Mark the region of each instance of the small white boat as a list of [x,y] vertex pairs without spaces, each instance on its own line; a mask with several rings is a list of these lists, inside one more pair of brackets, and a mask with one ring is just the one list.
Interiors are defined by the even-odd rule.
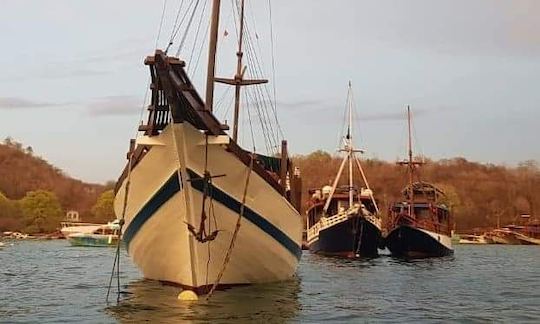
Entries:
[[78,246],[106,247],[111,246],[115,246],[118,244],[120,227],[117,220],[106,225],[99,226],[97,229],[90,233],[75,233],[71,234],[67,237],[71,245]]
[[79,222],[61,222],[61,232],[64,237],[67,238],[72,234],[79,233],[84,233],[88,234],[93,232],[102,226],[105,226],[106,224],[87,223]]
[[488,244],[488,242],[484,236],[482,235],[460,235],[459,245],[460,244]]

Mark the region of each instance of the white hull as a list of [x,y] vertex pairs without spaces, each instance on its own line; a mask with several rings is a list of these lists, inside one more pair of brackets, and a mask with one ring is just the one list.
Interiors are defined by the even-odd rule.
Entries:
[[80,225],[76,226],[72,226],[62,227],[61,232],[66,239],[70,235],[80,233],[84,233],[86,234],[91,233],[98,229],[104,225]]
[[[151,137],[153,147],[138,163],[130,174],[131,181],[125,217],[124,236],[129,253],[146,278],[169,282],[192,288],[198,288],[213,284],[220,271],[234,231],[249,169],[232,153],[227,151],[225,145],[213,144],[208,146],[208,171],[213,175],[226,175],[212,179],[214,196],[213,205],[219,233],[214,241],[199,243],[188,230],[187,223],[199,228],[203,195],[200,189],[203,181],[187,181],[195,175],[204,175],[205,139],[203,134],[188,123],[168,125],[160,135]],[[301,252],[302,218],[291,204],[256,173],[251,172],[246,201],[246,209],[231,257],[220,283],[222,285],[247,284],[284,280],[294,276]],[[117,217],[121,218],[126,182],[125,178],[116,195],[115,210]],[[207,209],[208,218],[212,217]]]
[[484,236],[475,236],[467,235],[469,236],[462,237],[459,241],[458,243],[461,244],[488,244],[488,242],[485,238]]
[[522,242],[522,243],[527,244],[536,245],[540,245],[540,239],[534,238],[520,233],[516,233],[516,238]]
[[431,237],[435,240],[437,241],[443,246],[449,250],[453,250],[452,241],[450,236],[443,234],[430,231],[425,229],[419,228],[418,229]]

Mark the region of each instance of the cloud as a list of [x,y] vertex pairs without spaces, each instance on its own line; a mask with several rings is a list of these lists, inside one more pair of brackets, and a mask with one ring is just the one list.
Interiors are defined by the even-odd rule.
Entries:
[[134,96],[108,96],[106,97],[96,98],[86,105],[89,114],[93,116],[121,116],[134,115],[139,114],[141,110],[142,100],[140,97]]
[[8,110],[15,109],[38,108],[45,107],[51,107],[65,105],[60,103],[54,103],[39,101],[35,101],[23,98],[17,97],[0,97],[0,109],[4,109]]

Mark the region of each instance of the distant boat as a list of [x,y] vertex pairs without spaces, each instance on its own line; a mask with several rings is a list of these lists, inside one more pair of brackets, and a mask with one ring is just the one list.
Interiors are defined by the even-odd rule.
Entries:
[[118,221],[115,221],[101,226],[89,233],[82,233],[82,232],[70,234],[67,238],[71,245],[76,246],[103,247],[115,246],[118,244],[119,236],[119,231],[120,227]]
[[460,237],[459,244],[488,244],[488,240],[482,235],[471,235],[461,234]]
[[60,230],[62,234],[67,239],[69,235],[77,233],[91,233],[100,227],[105,225],[107,224],[87,223],[81,222],[63,221],[65,222],[61,222],[61,228]]
[[[347,101],[349,118],[347,133],[344,139],[344,147],[339,150],[346,153],[332,186],[326,186],[321,189],[311,191],[310,207],[307,211],[307,244],[311,252],[326,255],[335,255],[347,257],[373,257],[378,256],[378,249],[381,244],[381,221],[378,208],[359,160],[355,154],[362,151],[354,149],[352,134],[352,89],[349,83],[349,92]],[[354,168],[357,167],[367,188],[357,189],[354,185]],[[337,187],[345,166],[348,161],[348,186],[344,188]]]
[[507,225],[509,226],[498,229],[493,230],[487,234],[495,244],[518,245],[523,243],[518,239],[516,235],[518,234],[519,226],[511,225]]
[[523,226],[520,230],[516,232],[515,237],[522,243],[520,244],[531,245],[540,245],[540,223],[536,222],[534,223],[530,223]]
[[409,176],[409,184],[403,189],[404,201],[393,204],[389,212],[390,220],[389,232],[385,240],[385,244],[393,256],[413,258],[420,257],[439,257],[454,254],[451,238],[451,212],[440,200],[446,195],[437,187],[426,182],[414,181],[416,175],[416,167],[424,163],[413,160],[411,133],[411,126],[410,107],[407,111],[409,135],[408,145],[409,149],[409,160],[397,164],[403,164],[408,166]]
[[[151,93],[146,124],[139,126],[140,134],[130,147],[127,164],[117,183],[115,202],[115,213],[125,224],[123,239],[130,256],[146,278],[174,284],[201,294],[207,293],[215,288],[286,280],[294,276],[302,251],[302,218],[298,211],[301,205],[299,172],[288,157],[286,140],[281,142],[281,153],[274,144],[267,148],[271,156],[263,155],[243,149],[239,144],[238,130],[242,123],[239,118],[241,89],[251,85],[264,99],[251,101],[250,105],[272,109],[266,98],[268,89],[261,87],[268,81],[244,78],[245,72],[254,75],[258,72],[249,60],[249,69],[241,60],[245,57],[254,59],[251,51],[244,53],[243,40],[253,49],[252,38],[244,36],[244,0],[239,3],[237,66],[235,78],[219,78],[215,76],[216,49],[219,31],[220,1],[214,0],[212,8],[205,102],[201,98],[188,74],[185,62],[160,50],[145,59],[151,78]],[[214,82],[232,85],[234,89],[234,118],[232,131],[213,114]],[[265,129],[259,136],[264,136],[279,137]],[[195,62],[187,62],[195,67]]]

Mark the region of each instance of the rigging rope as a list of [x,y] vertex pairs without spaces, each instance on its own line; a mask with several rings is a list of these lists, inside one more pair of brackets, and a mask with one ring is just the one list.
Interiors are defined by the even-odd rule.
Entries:
[[253,165],[255,157],[255,153],[251,153],[250,165],[246,179],[240,210],[232,237],[227,251],[224,260],[223,265],[216,279],[207,295],[206,300],[210,299],[218,285],[225,271],[230,260],[235,243],[238,236],[238,233],[241,225],[241,221],[243,217],[245,208],[246,200],[250,178],[253,169]]
[[155,48],[157,48],[159,40],[161,33],[164,20],[165,13],[167,4],[167,0],[164,0],[163,6],[160,23],[159,26],[157,35],[155,44]]
[[[119,231],[116,249],[115,253],[115,257],[108,286],[106,298],[106,304],[108,301],[112,285],[112,281],[116,270],[117,280],[117,303],[119,302],[121,293],[120,288],[120,247],[122,239],[123,230],[123,226],[125,222],[125,214],[127,209],[127,205],[129,192],[131,181],[131,175],[133,159],[135,151],[135,146],[130,153],[128,161],[128,169],[126,179],[126,184],[123,201],[122,214],[119,223]],[[141,107],[139,118],[139,121],[141,121],[148,96],[148,91],[150,84],[150,77],[148,77],[147,84],[142,106]],[[136,138],[138,134],[139,130],[137,125],[134,138]]]
[[[177,58],[179,56],[180,52],[182,49],[186,39],[197,10],[198,6],[199,6],[200,0],[196,0],[198,1],[196,2],[191,15],[189,19],[188,23],[186,27],[176,54]],[[205,4],[206,6],[206,2],[205,0]]]

